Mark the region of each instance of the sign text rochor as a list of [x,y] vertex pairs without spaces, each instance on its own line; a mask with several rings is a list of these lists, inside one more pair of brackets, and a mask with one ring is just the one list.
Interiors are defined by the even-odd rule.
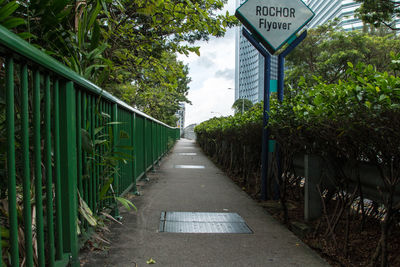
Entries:
[[303,27],[306,23],[310,21],[315,14],[306,6],[302,0],[247,0],[236,10],[235,14],[237,17],[244,25],[269,51],[272,55],[280,48]]
[[256,8],[256,16],[262,16],[259,20],[259,28],[263,28],[270,32],[271,29],[286,30],[290,30],[291,23],[284,22],[268,21],[269,16],[270,17],[291,18],[295,18],[295,12],[296,12],[295,8],[281,7],[265,6],[261,6],[257,5]]

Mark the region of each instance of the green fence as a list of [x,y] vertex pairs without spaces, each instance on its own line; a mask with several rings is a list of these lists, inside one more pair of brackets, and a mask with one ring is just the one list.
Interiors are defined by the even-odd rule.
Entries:
[[[135,190],[136,181],[162,157],[179,137],[179,130],[171,127],[131,107],[80,76],[0,26],[0,132],[1,155],[0,160],[0,191],[1,259],[0,265],[20,266],[24,260],[26,266],[64,266],[68,264],[78,267],[78,229],[82,232],[89,232],[90,226],[78,213],[80,199],[85,201],[92,211],[99,212],[113,204],[112,198],[101,198],[100,190],[110,181],[117,196],[131,190]],[[104,163],[111,151],[114,161],[108,165]],[[106,169],[111,167],[118,169],[118,175]],[[122,160],[114,160],[119,154]],[[104,175],[112,176],[112,180]]]

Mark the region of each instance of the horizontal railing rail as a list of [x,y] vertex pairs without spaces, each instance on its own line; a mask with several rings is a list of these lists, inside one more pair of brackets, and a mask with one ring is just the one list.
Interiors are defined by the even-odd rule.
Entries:
[[87,237],[96,221],[96,216],[104,212],[112,211],[114,216],[118,216],[116,198],[131,190],[136,191],[136,181],[146,174],[172,146],[179,137],[179,129],[171,127],[132,107],[77,74],[65,66],[1,26],[0,27],[0,131],[5,133],[6,137],[0,139],[1,150],[0,165],[0,254],[1,258],[0,265],[19,266],[23,261],[26,266],[79,266],[78,256],[79,242]]

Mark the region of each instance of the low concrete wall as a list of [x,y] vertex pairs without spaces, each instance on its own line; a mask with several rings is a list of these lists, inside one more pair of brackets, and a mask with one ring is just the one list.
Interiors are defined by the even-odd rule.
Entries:
[[[318,218],[322,215],[322,207],[320,195],[317,189],[317,185],[320,185],[321,190],[327,189],[334,190],[335,188],[335,177],[340,177],[337,173],[338,170],[328,162],[322,159],[321,157],[313,155],[299,155],[294,158],[294,163],[296,174],[305,178],[305,197],[304,212],[306,220],[312,220]],[[364,198],[372,200],[379,203],[383,203],[383,199],[386,193],[384,189],[385,187],[378,168],[376,166],[365,163],[361,163],[358,168],[361,184],[361,186]],[[357,180],[357,176],[353,173],[357,170],[348,166],[344,166],[343,170],[345,176],[351,180],[350,189],[354,190],[358,183]],[[397,185],[394,200],[396,202],[400,201],[400,185]]]

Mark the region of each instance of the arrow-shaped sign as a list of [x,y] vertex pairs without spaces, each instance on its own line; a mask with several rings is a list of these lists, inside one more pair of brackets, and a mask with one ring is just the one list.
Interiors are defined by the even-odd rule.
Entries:
[[313,18],[314,14],[312,10],[300,0],[246,0],[236,11],[235,15],[256,37],[270,52],[272,55],[281,47],[295,34],[309,22]]

